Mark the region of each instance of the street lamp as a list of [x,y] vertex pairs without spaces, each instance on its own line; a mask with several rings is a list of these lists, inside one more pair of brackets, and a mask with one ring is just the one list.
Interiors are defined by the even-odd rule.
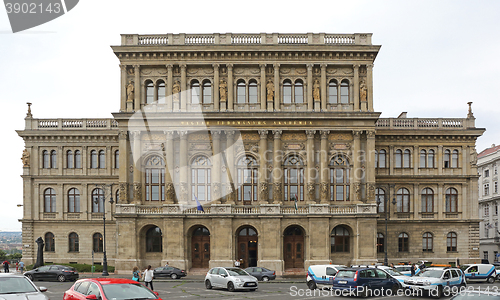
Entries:
[[[103,194],[102,196],[100,195],[94,199],[94,203],[99,206],[99,203],[100,197],[104,197],[103,201],[103,269],[102,276],[109,276],[107,263],[106,246],[106,237],[105,222],[106,218],[105,205],[105,198],[104,189],[103,190]],[[110,198],[109,202],[111,205],[115,202],[113,200],[112,187],[113,183],[109,185],[110,189]],[[100,186],[104,187],[104,185]],[[95,186],[98,187],[98,185]]]
[[[388,267],[388,252],[387,248],[388,236],[388,208],[389,208],[387,204],[388,199],[389,198],[384,196],[383,198],[384,202],[385,222],[385,226],[384,247],[384,265]],[[393,200],[392,202],[394,206],[396,204],[396,200],[394,196],[394,185],[389,185],[391,186],[389,187],[393,189]],[[377,204],[379,207],[382,202],[381,197],[382,196],[378,195],[377,200]]]

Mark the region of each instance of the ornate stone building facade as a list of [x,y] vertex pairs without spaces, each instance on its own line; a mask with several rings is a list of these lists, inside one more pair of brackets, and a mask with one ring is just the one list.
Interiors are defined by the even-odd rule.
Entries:
[[120,272],[129,272],[133,266],[170,264],[190,270],[230,264],[241,257],[245,266],[266,266],[281,273],[305,269],[308,265],[321,263],[368,264],[383,260],[385,249],[391,262],[424,258],[438,262],[475,259],[479,256],[479,220],[477,216],[477,176],[475,140],[485,130],[475,127],[471,108],[466,118],[448,119],[395,118],[381,119],[373,104],[373,64],[381,46],[371,44],[371,34],[229,34],[122,35],[122,45],[112,47],[120,62],[121,78],[120,106],[110,119],[36,119],[28,112],[25,129],[18,132],[27,145],[23,157],[24,203],[23,228],[24,260],[29,264],[36,258],[34,242],[40,235],[45,241],[46,261],[90,263],[93,254],[98,262],[102,257],[103,213],[106,217],[108,261]]

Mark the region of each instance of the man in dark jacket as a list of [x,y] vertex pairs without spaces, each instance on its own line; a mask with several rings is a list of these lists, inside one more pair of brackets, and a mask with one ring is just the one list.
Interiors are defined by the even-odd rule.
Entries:
[[9,263],[6,259],[3,263],[4,267],[4,271],[5,273],[9,273]]

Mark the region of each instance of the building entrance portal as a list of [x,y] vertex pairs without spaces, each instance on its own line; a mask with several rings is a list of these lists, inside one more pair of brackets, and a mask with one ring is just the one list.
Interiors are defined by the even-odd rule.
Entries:
[[286,229],[284,235],[284,261],[285,269],[300,268],[304,268],[304,235],[302,229],[295,226],[293,226]]
[[210,234],[209,230],[205,227],[199,227],[193,232],[192,239],[191,247],[192,251],[191,255],[192,263],[192,268],[209,268],[210,252]]
[[242,268],[253,267],[257,267],[258,242],[258,238],[257,233],[252,227],[247,227],[240,230],[238,234],[238,244],[237,242],[238,248],[237,253],[238,257],[235,259],[242,259],[242,264],[239,266]]

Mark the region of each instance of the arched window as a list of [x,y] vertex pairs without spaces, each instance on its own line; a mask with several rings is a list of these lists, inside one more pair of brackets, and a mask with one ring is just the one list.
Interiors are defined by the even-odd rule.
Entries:
[[379,168],[386,168],[386,150],[382,149],[377,152],[379,153],[376,153],[376,167]]
[[291,104],[292,100],[292,84],[290,80],[285,80],[283,83],[283,103],[286,104]]
[[99,153],[99,167],[100,169],[104,169],[105,167],[105,152],[104,150],[100,150]]
[[433,250],[433,237],[432,233],[428,232],[427,232],[423,234],[422,243],[422,251],[425,252],[432,252]]
[[163,81],[159,81],[157,87],[157,91],[158,103],[164,104],[165,102],[165,97],[166,95],[165,84]]
[[338,84],[336,80],[332,79],[329,83],[328,94],[329,92],[328,99],[328,103],[333,104],[338,102]]
[[151,227],[146,233],[146,252],[162,252],[162,232],[160,228],[158,227]]
[[377,233],[377,243],[376,245],[377,249],[377,253],[384,253],[385,251],[384,245],[385,243],[385,239],[383,234],[381,233]]
[[458,150],[453,150],[452,155],[451,167],[454,168],[458,168]]
[[74,159],[73,152],[70,150],[69,149],[66,153],[66,160],[67,164],[66,167],[72,169],[70,168],[74,168]]
[[102,189],[100,188],[95,188],[92,192],[92,212],[95,213],[103,213],[104,211],[104,193]]
[[304,93],[303,84],[301,80],[296,80],[294,87],[294,102],[296,103],[300,103],[300,104],[304,103]]
[[258,90],[257,83],[255,80],[251,80],[249,83],[249,102],[250,104],[254,104],[258,103]]
[[43,167],[44,168],[50,168],[50,156],[48,151],[46,150],[45,149],[42,153],[43,163],[42,161]]
[[341,100],[340,103],[346,104],[344,103],[349,103],[349,81],[347,80],[342,80],[341,84],[340,93],[341,91],[340,100]]
[[54,234],[50,232],[49,232],[45,234],[45,240],[44,238],[45,246],[45,251],[48,252],[54,252],[55,250],[55,241]]
[[444,164],[444,168],[449,168],[451,167],[451,163],[450,158],[451,160],[451,154],[450,149],[449,151],[448,149],[444,151],[444,160],[443,158]]
[[290,156],[285,159],[284,166],[284,175],[285,179],[284,190],[284,200],[287,201],[304,201],[304,168],[303,163],[300,157],[296,156]]
[[421,201],[422,206],[421,208],[423,213],[431,213],[433,212],[434,204],[434,194],[432,189],[428,188],[424,188],[421,193]]
[[395,151],[395,167],[398,168],[402,168],[402,150],[399,149]]
[[52,150],[51,153],[51,163],[50,168],[57,168],[57,155],[55,150]]
[[117,169],[119,169],[119,150],[116,150],[114,153],[114,167]]
[[91,158],[90,163],[91,161],[91,166],[89,167],[94,168],[98,168],[98,159],[97,152],[96,150],[92,150],[91,153]]
[[434,150],[433,151],[432,149],[428,151],[427,162],[427,168],[434,168],[435,166],[434,159],[435,155]]
[[71,233],[70,233],[68,237],[69,239],[69,252],[79,252],[79,238],[77,233],[73,232]]
[[409,250],[409,236],[408,234],[403,232],[404,233],[400,233],[398,237],[398,251],[401,252],[408,252]]
[[376,195],[377,211],[378,213],[382,213],[385,212],[385,193],[384,189],[378,188],[376,190]]
[[68,192],[68,212],[74,213],[75,212],[80,212],[80,195],[79,190],[75,188],[71,188]]
[[409,190],[405,188],[402,188],[397,191],[397,212],[409,212],[410,210],[410,195]]
[[44,192],[44,212],[51,213],[56,212],[56,194],[54,189],[52,188],[47,188]]
[[196,196],[199,201],[211,201],[211,162],[207,157],[203,156],[198,156],[193,159],[191,166],[191,197],[192,201],[196,201]]
[[446,190],[445,197],[445,212],[450,213],[456,213],[458,210],[458,193],[456,189],[454,188],[449,188]]
[[164,160],[159,156],[155,155],[150,157],[146,160],[145,167],[145,196],[146,201],[165,201],[164,185],[165,187],[165,164]]
[[238,104],[242,104],[246,103],[246,85],[245,81],[241,80],[237,82],[237,102]]
[[447,235],[447,252],[456,252],[457,250],[457,234],[454,232],[449,232]]
[[103,252],[103,238],[102,234],[98,233],[95,233],[93,236],[93,250],[95,253],[99,252]]
[[344,155],[337,155],[331,159],[329,164],[330,174],[330,201],[350,201],[350,187],[349,180],[350,174],[349,163]]
[[257,201],[258,194],[257,190],[258,184],[258,168],[257,161],[251,156],[244,156],[238,160],[237,167],[237,180],[239,188],[238,191],[238,201],[241,202],[251,204],[247,201]]
[[426,167],[427,155],[426,151],[425,150],[421,150],[420,153],[420,162],[419,166],[420,168],[424,168]]
[[81,168],[81,152],[78,150],[76,150],[75,153],[75,168]]
[[199,101],[200,95],[200,85],[198,81],[197,80],[193,80],[191,83],[191,103],[194,104],[198,104],[201,102]]
[[403,156],[403,168],[410,168],[410,158],[411,160],[410,150],[405,150]]
[[154,86],[153,82],[149,81],[147,82],[146,83],[146,104],[150,104],[154,102]]
[[202,94],[203,104],[208,104],[212,103],[212,91],[211,82],[207,80],[203,82],[203,87]]
[[340,225],[335,227],[332,231],[330,236],[331,238],[331,253],[342,252],[349,252],[350,236],[349,231],[343,226]]

